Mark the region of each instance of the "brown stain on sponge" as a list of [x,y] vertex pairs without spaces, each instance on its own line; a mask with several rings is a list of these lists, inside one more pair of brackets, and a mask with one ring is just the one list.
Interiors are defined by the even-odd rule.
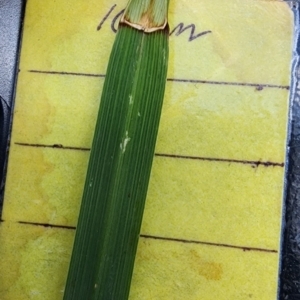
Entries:
[[192,260],[191,263],[192,268],[196,270],[199,275],[202,276],[208,280],[211,280],[216,281],[221,280],[223,273],[223,269],[222,264],[210,261],[207,260],[202,258],[196,251],[192,249],[189,253]]

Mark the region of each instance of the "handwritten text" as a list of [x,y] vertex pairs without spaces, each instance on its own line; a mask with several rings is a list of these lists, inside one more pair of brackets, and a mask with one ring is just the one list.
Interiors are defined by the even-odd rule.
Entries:
[[[208,30],[197,33],[196,32],[196,25],[192,23],[193,24],[186,25],[182,22],[177,25],[171,30],[170,31],[170,36],[175,35],[175,36],[179,36],[185,32],[185,31],[189,31],[190,35],[189,34],[188,40],[189,42],[193,41],[210,33],[212,33],[212,31]],[[124,11],[124,9],[120,11],[113,17],[113,18],[111,22],[111,29],[115,34],[117,31],[117,27],[120,19]],[[110,15],[112,14],[115,9],[117,5],[115,4],[114,4],[105,15],[97,27],[98,32],[99,31],[107,20]]]

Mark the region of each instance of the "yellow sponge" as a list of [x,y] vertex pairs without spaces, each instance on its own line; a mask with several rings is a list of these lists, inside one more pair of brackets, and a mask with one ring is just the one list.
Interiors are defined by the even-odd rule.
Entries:
[[[192,0],[172,0],[170,4],[170,60],[166,93],[145,213],[130,295],[130,300],[171,299],[203,300],[242,299],[272,300],[276,298],[287,120],[288,116],[290,73],[293,36],[293,15],[287,3],[276,1],[250,0]],[[109,53],[115,35],[114,29],[127,0],[117,2],[92,0],[56,1],[32,0],[27,3],[7,178],[0,235],[0,300],[57,300],[62,299],[95,121]]]

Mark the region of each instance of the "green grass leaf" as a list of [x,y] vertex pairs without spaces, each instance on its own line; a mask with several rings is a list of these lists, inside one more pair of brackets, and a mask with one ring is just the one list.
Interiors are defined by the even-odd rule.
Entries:
[[69,272],[64,295],[64,300],[98,299],[105,300],[120,300],[128,298],[132,274],[153,158],[165,88],[168,56],[168,25],[150,33],[135,29],[127,24],[121,23],[112,50],[106,75],[88,168]]

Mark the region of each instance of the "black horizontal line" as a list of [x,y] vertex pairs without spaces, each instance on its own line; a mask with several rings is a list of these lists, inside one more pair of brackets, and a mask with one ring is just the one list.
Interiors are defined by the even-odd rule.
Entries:
[[74,230],[77,228],[74,226],[59,225],[44,223],[33,222],[23,221],[17,221],[18,224],[28,225],[39,226],[47,227],[52,228],[58,228],[63,229]]
[[289,86],[279,85],[270,84],[252,83],[231,82],[221,81],[209,81],[205,80],[185,79],[181,79],[169,78],[168,81],[178,82],[195,83],[209,84],[218,85],[245,86],[254,87],[258,90],[262,90],[265,88],[273,88],[284,89],[289,90]]
[[[253,247],[239,246],[227,244],[219,243],[206,242],[202,241],[184,239],[165,237],[149,235],[144,234],[140,234],[140,238],[151,239],[166,241],[175,242],[191,244],[205,245],[212,246],[229,248],[242,250],[245,251],[255,251],[271,253],[278,253],[278,250],[259,248]],[[17,221],[18,224],[36,226],[41,226],[43,227],[54,228],[72,230],[76,230],[76,226],[57,225],[53,224],[43,223],[24,221]],[[0,222],[5,222],[5,221],[1,219]]]
[[16,145],[28,147],[43,148],[50,148],[66,150],[73,150],[86,151],[90,151],[90,148],[78,147],[68,146],[64,146],[61,144],[55,144],[51,145],[43,144],[35,144],[27,143],[15,142],[14,144]]
[[140,237],[148,239],[152,239],[166,241],[177,242],[191,244],[197,244],[210,246],[223,247],[228,248],[237,249],[245,251],[255,251],[271,253],[278,253],[278,250],[260,248],[252,247],[239,246],[227,244],[219,243],[206,242],[202,241],[192,240],[183,239],[166,237],[156,236],[141,234]]
[[[175,82],[190,83],[205,84],[218,85],[239,86],[243,86],[254,87],[259,91],[264,89],[265,88],[273,88],[284,89],[289,90],[289,86],[281,85],[268,84],[254,83],[229,82],[223,81],[210,81],[206,80],[186,79],[172,78],[168,78],[167,81]],[[35,73],[54,75],[66,75],[81,76],[96,77],[100,77],[104,78],[106,74],[100,74],[80,73],[74,72],[54,71],[32,70],[28,70],[28,72]]]
[[77,76],[94,77],[105,77],[105,75],[103,74],[98,74],[84,73],[72,72],[56,71],[52,71],[34,70],[28,70],[28,72],[35,73],[45,74],[54,75],[66,75]]
[[[267,161],[262,161],[240,160],[232,159],[218,158],[204,157],[190,156],[170,154],[160,153],[155,153],[155,156],[160,157],[164,157],[178,159],[199,160],[206,161],[221,162],[232,163],[245,164],[250,165],[253,167],[263,166],[268,167],[284,167],[284,163],[273,162]],[[68,146],[64,146],[61,144],[45,145],[47,144],[33,144],[27,143],[15,142],[15,145],[23,146],[28,147],[45,148],[49,148],[65,150],[89,151],[90,151],[90,148],[78,147]]]
[[165,157],[179,159],[199,160],[208,161],[222,162],[235,163],[244,164],[248,164],[254,167],[257,167],[261,165],[267,167],[271,166],[274,167],[284,167],[284,163],[273,162],[267,161],[259,161],[243,160],[231,159],[217,158],[205,157],[189,156],[170,154],[156,153],[155,155],[159,157]]

